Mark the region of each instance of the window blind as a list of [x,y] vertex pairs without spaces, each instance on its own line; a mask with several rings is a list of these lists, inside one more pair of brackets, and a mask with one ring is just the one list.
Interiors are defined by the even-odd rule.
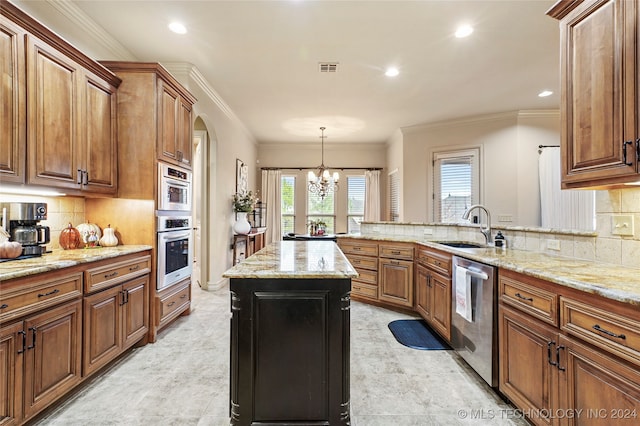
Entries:
[[398,171],[396,170],[389,174],[389,195],[388,212],[389,220],[395,222],[399,221],[399,180]]
[[433,165],[434,179],[434,191],[433,195],[434,205],[434,221],[449,223],[459,222],[463,214],[468,207],[478,202],[479,186],[478,149],[469,150],[434,153]]

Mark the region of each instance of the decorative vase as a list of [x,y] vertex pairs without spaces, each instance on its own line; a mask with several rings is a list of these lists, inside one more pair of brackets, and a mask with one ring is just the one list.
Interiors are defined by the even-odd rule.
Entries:
[[104,247],[113,247],[118,245],[118,240],[116,236],[115,235],[115,229],[111,228],[109,223],[108,228],[104,228],[103,232],[104,234],[100,240],[99,239],[99,244]]
[[251,225],[247,219],[247,212],[236,212],[237,216],[237,219],[233,227],[236,234],[248,234],[251,229]]

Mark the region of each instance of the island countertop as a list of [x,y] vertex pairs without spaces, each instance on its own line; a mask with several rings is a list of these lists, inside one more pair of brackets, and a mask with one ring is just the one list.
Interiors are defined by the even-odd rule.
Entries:
[[278,241],[270,244],[225,272],[222,277],[229,278],[354,278],[358,275],[336,243],[329,241]]

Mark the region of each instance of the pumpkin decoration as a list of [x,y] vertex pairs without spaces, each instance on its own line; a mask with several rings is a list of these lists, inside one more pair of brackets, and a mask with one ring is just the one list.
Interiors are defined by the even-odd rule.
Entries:
[[67,227],[61,231],[59,239],[59,243],[61,247],[65,250],[74,249],[81,247],[82,243],[82,239],[79,231],[73,227],[70,222]]
[[92,240],[95,238],[95,244],[92,244],[95,246],[102,235],[100,228],[95,224],[87,222],[81,224],[76,227],[80,234],[83,242],[85,246],[89,245],[90,236]]
[[21,255],[22,251],[22,245],[18,242],[13,242],[8,240],[10,236],[4,229],[0,227],[0,258],[6,258],[10,259],[15,258]]
[[118,244],[118,240],[115,234],[114,228],[110,228],[110,224],[103,230],[104,234],[100,240],[99,239],[99,244],[104,247],[110,247],[117,246]]

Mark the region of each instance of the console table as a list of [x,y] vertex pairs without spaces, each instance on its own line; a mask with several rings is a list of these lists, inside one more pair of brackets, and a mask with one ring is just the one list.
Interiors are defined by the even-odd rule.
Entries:
[[233,265],[235,265],[264,247],[265,243],[265,236],[266,228],[257,228],[259,229],[254,229],[248,234],[235,234],[233,244]]

